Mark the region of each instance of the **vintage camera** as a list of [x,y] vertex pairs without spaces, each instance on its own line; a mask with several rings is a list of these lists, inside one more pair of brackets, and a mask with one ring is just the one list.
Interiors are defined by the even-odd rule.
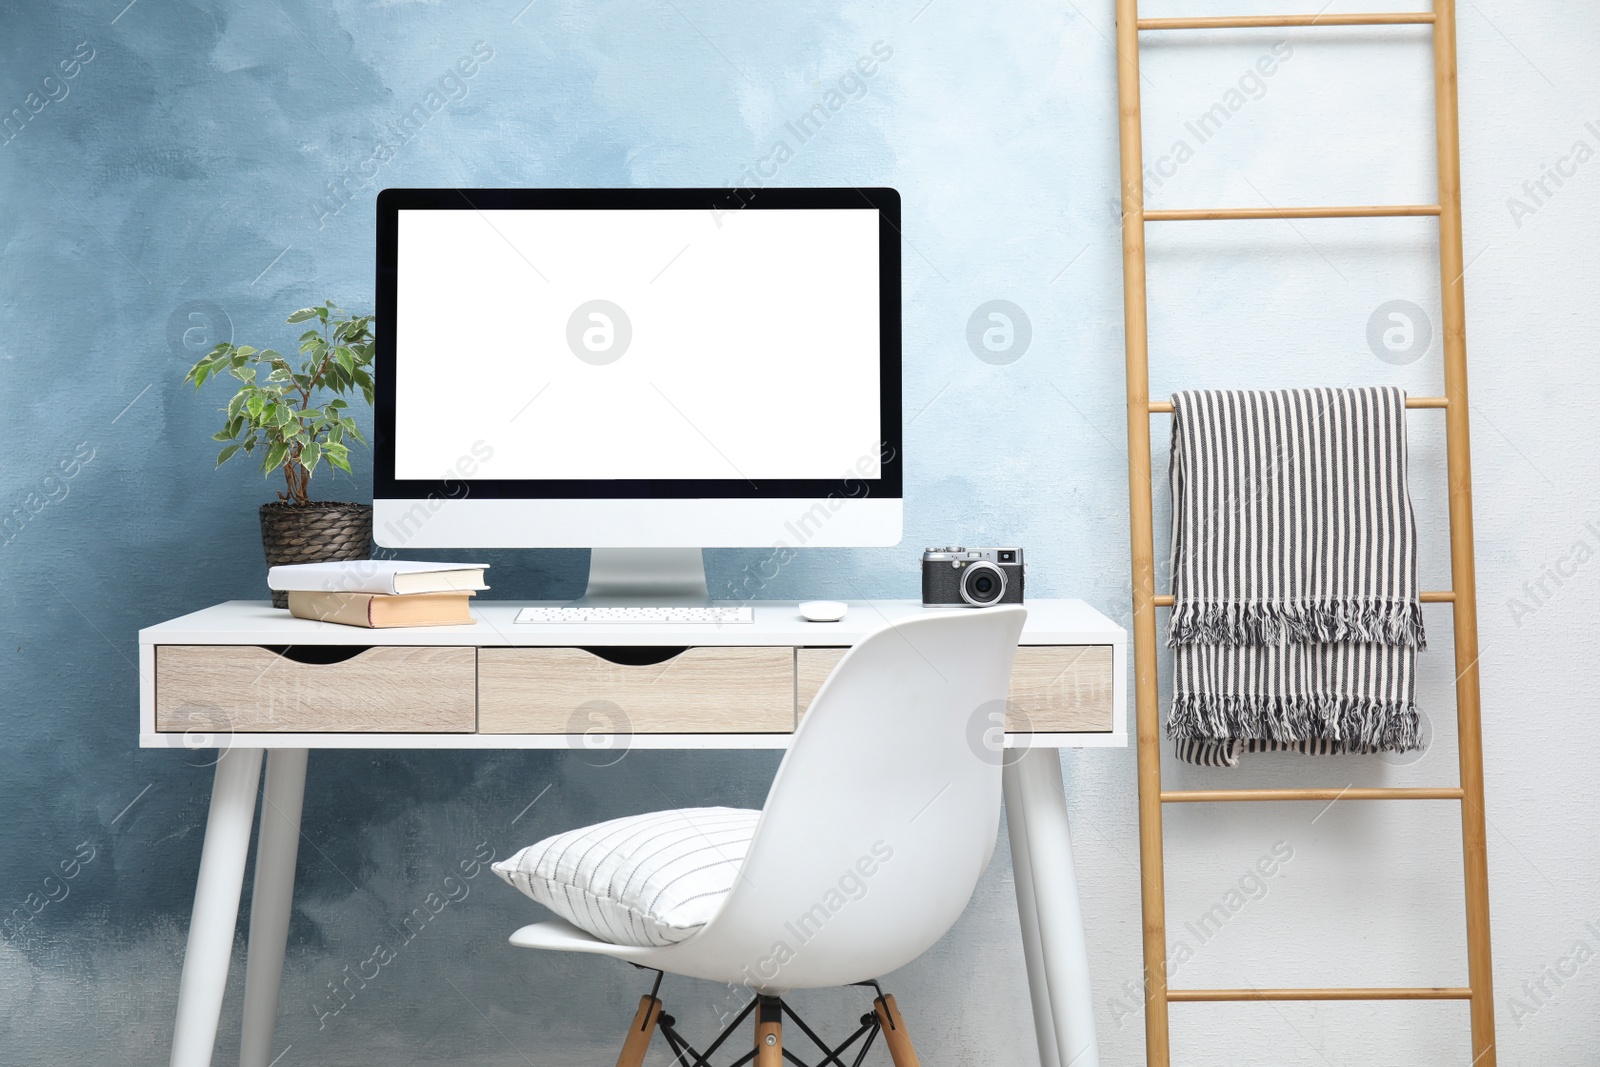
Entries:
[[1024,567],[1022,550],[1018,548],[980,548],[947,547],[926,549],[922,557],[922,599],[924,605],[985,607],[994,605],[1022,603],[1024,598]]

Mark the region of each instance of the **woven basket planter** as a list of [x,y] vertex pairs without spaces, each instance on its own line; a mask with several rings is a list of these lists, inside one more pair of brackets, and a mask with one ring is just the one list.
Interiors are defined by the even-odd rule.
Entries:
[[[365,559],[370,557],[372,537],[372,506],[364,504],[319,502],[302,505],[273,502],[261,506],[259,513],[264,552],[268,566],[318,562]],[[287,608],[287,593],[274,591],[271,598],[274,607]]]

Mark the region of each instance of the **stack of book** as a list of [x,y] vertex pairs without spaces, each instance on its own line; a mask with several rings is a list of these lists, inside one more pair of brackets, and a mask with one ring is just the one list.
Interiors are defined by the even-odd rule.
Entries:
[[269,569],[268,587],[287,592],[290,613],[299,618],[372,628],[473,624],[469,603],[474,593],[488,588],[483,579],[488,565],[386,560],[361,560],[276,566]]

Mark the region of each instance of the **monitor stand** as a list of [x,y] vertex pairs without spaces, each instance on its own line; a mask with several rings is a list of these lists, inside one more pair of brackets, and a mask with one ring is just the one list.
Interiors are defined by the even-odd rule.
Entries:
[[575,606],[594,607],[650,606],[709,606],[711,602],[706,581],[702,550],[694,548],[640,549],[596,548],[591,550],[590,570],[586,594],[575,602]]

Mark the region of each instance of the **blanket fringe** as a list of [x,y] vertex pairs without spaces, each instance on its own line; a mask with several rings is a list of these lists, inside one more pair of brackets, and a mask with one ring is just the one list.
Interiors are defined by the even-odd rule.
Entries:
[[1358,601],[1328,599],[1314,602],[1286,603],[1206,603],[1189,601],[1174,606],[1168,630],[1168,646],[1214,644],[1253,646],[1316,643],[1364,642],[1426,649],[1426,638],[1420,601],[1413,599],[1378,598]]
[[1423,747],[1419,714],[1415,702],[1332,696],[1312,696],[1297,698],[1204,694],[1176,694],[1166,728],[1168,738],[1220,743],[1253,739],[1286,742],[1330,739],[1344,743],[1350,750],[1413,751]]

